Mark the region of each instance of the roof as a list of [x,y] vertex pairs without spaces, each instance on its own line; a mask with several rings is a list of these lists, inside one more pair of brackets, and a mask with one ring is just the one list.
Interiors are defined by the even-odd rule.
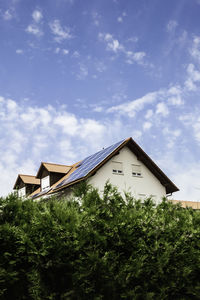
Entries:
[[79,182],[86,179],[92,175],[112,157],[118,153],[125,145],[137,156],[138,160],[142,161],[146,166],[157,178],[166,189],[167,194],[180,190],[176,186],[164,173],[153,161],[142,149],[132,138],[128,138],[117,143],[90,156],[86,158],[78,164],[75,170],[64,179],[64,177],[53,189],[55,192]]
[[71,168],[71,166],[58,164],[43,162],[42,161],[40,167],[36,176],[36,178],[40,178],[42,170],[44,167],[47,171],[57,173],[61,173],[65,174],[68,173]]
[[190,207],[194,209],[200,209],[200,202],[192,201],[175,200],[174,200],[168,200],[174,204],[180,204],[181,206],[181,207],[185,208]]
[[[43,191],[34,195],[34,199],[35,198],[39,197],[45,194],[50,194],[55,193],[65,188],[73,185],[81,181],[86,179],[92,175],[99,169],[109,160],[115,155],[118,154],[121,149],[126,146],[135,154],[140,161],[144,163],[149,170],[150,170],[166,189],[167,194],[180,190],[176,186],[141,148],[132,138],[128,138],[106,148],[94,154],[87,157],[81,161],[71,166],[66,166],[70,170],[63,177],[50,188],[45,191]],[[43,165],[45,167],[48,163],[42,163],[38,172],[37,177]],[[48,164],[49,165],[60,166],[55,164]]]
[[180,190],[178,188],[167,176],[156,164],[145,152],[132,138],[130,138],[125,141],[127,141],[126,144],[135,155],[137,156],[138,160],[142,161],[146,166],[154,175],[161,183],[166,189],[166,194],[169,194]]
[[71,166],[71,167],[70,171],[66,174],[58,181],[49,188],[43,191],[42,191],[39,189],[38,188],[37,193],[35,192],[30,195],[33,199],[40,197],[45,194],[52,194],[54,192],[54,188],[61,182],[65,179],[69,177],[76,169],[78,165],[81,162],[78,162]]
[[40,193],[40,187],[38,188],[27,197],[34,198],[35,195],[39,193]]
[[40,184],[40,180],[35,177],[36,176],[30,175],[19,174],[15,183],[13,189],[16,189],[20,182],[21,181],[25,184],[41,185]]

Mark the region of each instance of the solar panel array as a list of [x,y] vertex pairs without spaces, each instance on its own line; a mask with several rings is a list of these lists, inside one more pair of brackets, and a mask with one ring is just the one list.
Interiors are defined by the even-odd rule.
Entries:
[[125,141],[123,140],[111,146],[98,152],[86,158],[80,163],[78,168],[67,178],[65,179],[54,188],[56,189],[63,186],[82,178],[86,176],[98,165],[108,156]]
[[45,194],[51,190],[51,187],[48,188],[32,196],[32,200],[33,199],[37,197],[42,196],[44,194]]

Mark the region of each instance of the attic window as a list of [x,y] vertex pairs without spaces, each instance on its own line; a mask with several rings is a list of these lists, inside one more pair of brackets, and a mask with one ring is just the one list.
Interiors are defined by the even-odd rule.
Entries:
[[26,188],[24,187],[18,190],[18,196],[21,197],[25,197],[26,195]]
[[49,175],[41,179],[41,187],[42,191],[43,191],[51,186],[50,185]]
[[141,169],[141,165],[134,165],[133,163],[132,168],[132,176],[138,177],[142,177]]
[[123,166],[121,162],[112,162],[112,173],[115,174],[123,174]]

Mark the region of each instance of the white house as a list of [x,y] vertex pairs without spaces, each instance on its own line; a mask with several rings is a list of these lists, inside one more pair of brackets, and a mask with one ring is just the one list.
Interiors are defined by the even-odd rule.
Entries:
[[[128,138],[119,142],[88,157],[81,161],[70,166],[42,163],[36,177],[40,179],[42,184],[40,189],[30,195],[34,199],[42,197],[48,197],[53,194],[58,193],[60,194],[67,193],[71,187],[80,182],[87,179],[90,184],[102,191],[107,180],[109,180],[111,184],[117,186],[120,192],[131,192],[134,197],[142,199],[151,196],[158,204],[161,200],[161,198],[179,190],[176,186],[163,172],[141,148],[132,138]],[[43,181],[48,182],[47,186],[43,185]],[[52,176],[52,171],[55,174]]]

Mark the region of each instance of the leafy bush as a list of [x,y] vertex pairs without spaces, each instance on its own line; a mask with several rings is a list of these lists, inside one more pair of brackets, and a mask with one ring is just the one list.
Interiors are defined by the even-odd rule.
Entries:
[[165,198],[160,205],[155,206],[152,200],[148,199],[143,203],[134,199],[128,194],[123,198],[111,184],[106,184],[102,197],[94,188],[82,184],[75,190],[73,199],[51,199],[47,201],[35,202],[31,200],[22,200],[13,194],[5,198],[0,198],[0,299],[28,299],[32,300],[51,299],[200,299],[200,283],[199,279],[200,265],[200,213],[191,209],[183,209],[170,203]]

